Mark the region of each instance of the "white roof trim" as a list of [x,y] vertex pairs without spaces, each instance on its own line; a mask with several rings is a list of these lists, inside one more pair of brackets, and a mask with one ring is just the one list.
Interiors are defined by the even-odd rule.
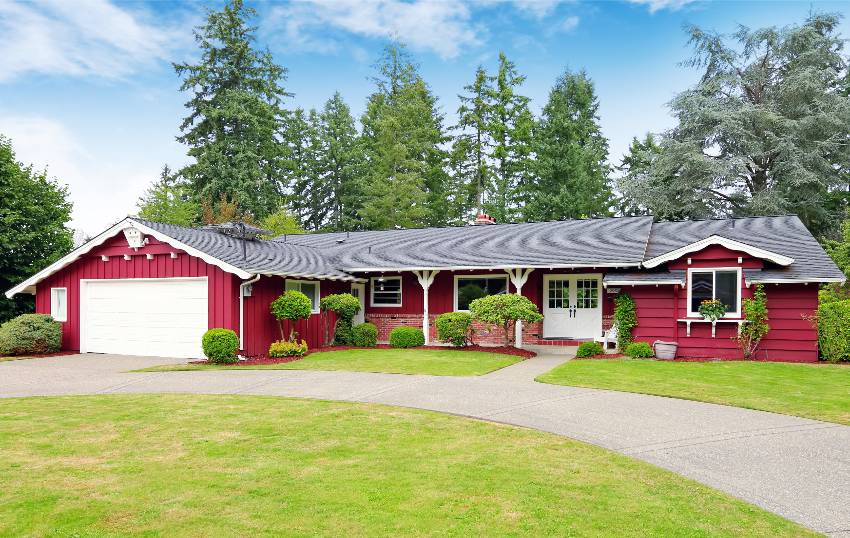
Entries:
[[846,282],[846,279],[838,278],[831,278],[827,277],[821,278],[808,278],[804,277],[798,278],[768,278],[760,279],[757,277],[749,276],[745,273],[744,275],[747,285],[752,284],[783,284],[806,283],[842,283]]
[[643,266],[649,268],[653,268],[667,262],[675,260],[687,254],[699,251],[711,245],[719,245],[732,250],[741,251],[761,259],[765,259],[782,266],[790,266],[795,260],[789,257],[717,235],[713,235],[699,241],[689,244],[677,249],[643,262]]
[[651,285],[684,285],[684,279],[650,280],[603,280],[603,286],[628,286]]
[[111,238],[122,232],[124,228],[135,227],[144,233],[200,259],[225,271],[236,275],[243,279],[252,278],[254,275],[211,256],[189,246],[169,236],[155,230],[129,217],[122,220],[57,261],[6,292],[6,297],[11,298],[15,295],[23,292],[34,293],[36,284],[63,268],[71,264],[82,256]]
[[388,273],[393,272],[414,271],[431,270],[448,271],[471,270],[499,270],[532,268],[533,269],[576,269],[580,268],[584,269],[597,268],[620,268],[639,267],[641,264],[617,263],[588,263],[586,264],[526,264],[504,265],[448,266],[437,266],[421,267],[417,266],[405,267],[377,267],[355,268],[344,268],[343,271],[348,272],[383,272]]

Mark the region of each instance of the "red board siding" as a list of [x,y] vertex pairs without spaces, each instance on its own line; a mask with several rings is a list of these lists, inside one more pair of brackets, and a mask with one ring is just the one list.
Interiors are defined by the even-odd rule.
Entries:
[[[68,350],[79,350],[80,309],[79,280],[86,279],[170,278],[177,277],[207,277],[209,298],[209,326],[229,328],[238,331],[238,279],[216,267],[150,238],[150,243],[137,251],[130,250],[123,236],[117,236],[38,284],[36,288],[36,313],[50,313],[50,288],[62,287],[67,289],[68,320],[62,324],[63,334],[62,348]],[[170,252],[178,252],[178,258],[170,258]],[[101,255],[110,255],[109,261],[102,261]],[[123,260],[123,254],[131,255],[131,260]],[[155,255],[151,261],[146,258],[148,253]]]

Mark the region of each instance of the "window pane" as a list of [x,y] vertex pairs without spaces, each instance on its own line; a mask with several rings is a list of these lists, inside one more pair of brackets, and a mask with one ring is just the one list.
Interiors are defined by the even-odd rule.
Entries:
[[598,307],[598,302],[599,298],[598,291],[598,280],[594,279],[581,279],[577,281],[577,308],[582,309],[594,309]]
[[703,300],[711,300],[714,298],[713,293],[713,274],[710,272],[691,272],[691,312],[698,312],[699,306]]
[[564,308],[568,307],[567,303],[569,298],[569,280],[549,280],[548,285],[548,308]]
[[507,292],[507,278],[500,277],[494,278],[469,277],[467,278],[459,278],[457,282],[458,296],[457,310],[468,310],[471,302],[476,299],[490,295],[503,294]]
[[397,305],[401,304],[401,278],[383,278],[385,279],[373,281],[372,296],[372,303],[376,305]]
[[715,275],[715,298],[727,306],[727,311],[732,312],[737,311],[738,293],[737,271],[717,271]]
[[316,283],[305,283],[300,283],[300,291],[310,299],[313,306],[313,310],[317,310],[317,295],[316,291],[317,285]]
[[66,289],[62,288],[51,289],[51,316],[57,321],[65,321],[67,313],[66,302]]

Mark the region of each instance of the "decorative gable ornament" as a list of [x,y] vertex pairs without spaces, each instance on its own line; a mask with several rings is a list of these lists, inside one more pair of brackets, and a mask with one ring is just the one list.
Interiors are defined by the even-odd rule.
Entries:
[[147,244],[147,239],[140,230],[134,227],[129,227],[122,230],[130,248],[137,250]]

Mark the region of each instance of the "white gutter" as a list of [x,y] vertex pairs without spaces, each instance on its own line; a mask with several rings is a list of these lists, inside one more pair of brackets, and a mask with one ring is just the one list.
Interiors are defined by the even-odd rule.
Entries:
[[439,266],[421,267],[417,266],[405,267],[376,267],[354,268],[344,268],[343,271],[348,272],[382,272],[389,273],[410,271],[437,270],[459,271],[464,270],[491,270],[495,271],[513,269],[583,269],[606,268],[619,268],[640,267],[641,263],[589,263],[587,264],[547,264],[492,265],[458,266]]
[[258,274],[251,278],[241,283],[239,289],[239,335],[240,351],[244,350],[244,300],[245,294],[244,294],[246,287],[255,283],[260,279],[262,275]]

